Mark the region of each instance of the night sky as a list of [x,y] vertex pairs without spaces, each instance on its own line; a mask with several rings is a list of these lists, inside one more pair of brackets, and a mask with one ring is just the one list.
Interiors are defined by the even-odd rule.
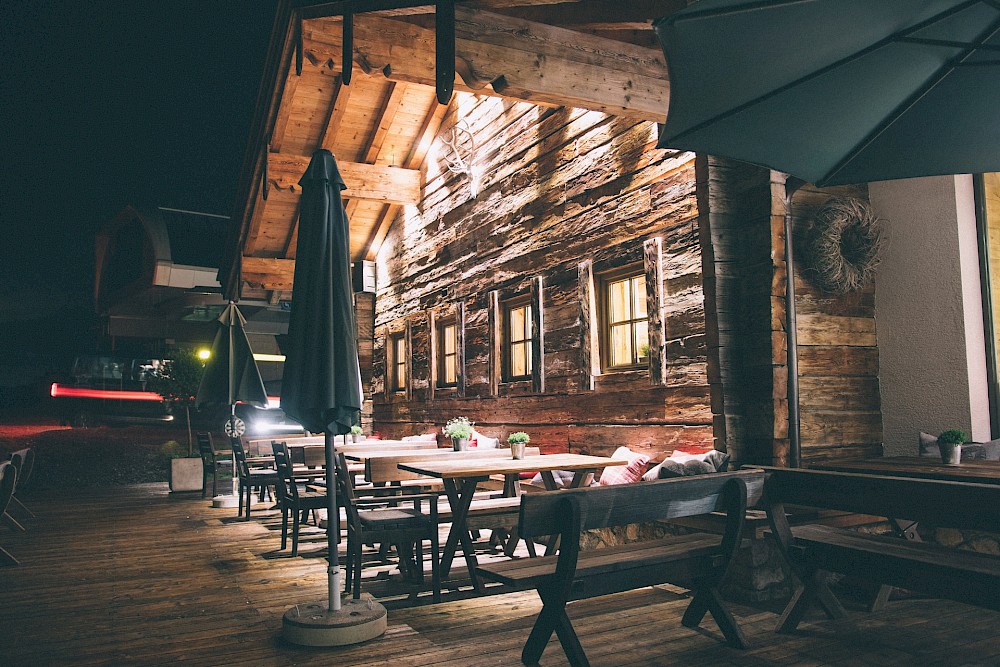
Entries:
[[0,189],[0,385],[27,380],[27,373],[53,370],[76,352],[93,351],[93,258],[95,230],[126,205],[164,206],[232,216],[236,184],[246,144],[275,8],[275,0],[179,2],[46,2],[0,2],[0,147],[4,161]]

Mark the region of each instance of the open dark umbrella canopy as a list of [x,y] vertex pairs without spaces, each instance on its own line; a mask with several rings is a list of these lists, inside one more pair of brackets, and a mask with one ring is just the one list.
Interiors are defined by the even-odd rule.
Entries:
[[243,402],[266,408],[268,400],[265,389],[244,329],[245,320],[236,305],[230,302],[218,319],[219,327],[212,345],[211,352],[196,397],[196,407],[219,405],[233,406],[237,402]]
[[656,24],[656,31],[665,53],[671,84],[669,111],[659,145],[729,157],[772,167],[821,186],[933,175],[1000,171],[1000,5],[989,0],[702,0]]
[[281,408],[310,431],[337,434],[349,433],[362,404],[360,373],[357,353],[355,319],[350,278],[349,227],[340,194],[345,187],[330,150],[317,150],[300,182],[302,193],[291,312],[282,385]]

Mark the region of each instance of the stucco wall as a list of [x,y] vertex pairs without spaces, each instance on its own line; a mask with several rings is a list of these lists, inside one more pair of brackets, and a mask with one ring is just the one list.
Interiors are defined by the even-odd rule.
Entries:
[[885,219],[888,238],[876,283],[876,316],[880,363],[885,455],[916,455],[919,430],[936,433],[949,428],[962,428],[978,441],[989,439],[989,412],[986,386],[986,364],[972,177],[965,175],[882,182],[870,184],[870,199],[878,214]]

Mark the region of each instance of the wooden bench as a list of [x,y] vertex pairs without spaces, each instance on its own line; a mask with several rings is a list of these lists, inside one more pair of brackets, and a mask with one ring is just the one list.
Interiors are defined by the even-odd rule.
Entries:
[[[572,666],[576,667],[590,665],[565,610],[566,602],[669,582],[695,591],[681,622],[688,628],[698,627],[706,612],[711,612],[729,645],[745,649],[747,642],[734,618],[724,605],[717,588],[741,542],[741,532],[748,499],[757,500],[763,483],[763,473],[757,470],[712,474],[622,485],[580,488],[522,495],[518,529],[525,539],[558,534],[560,542],[559,555],[483,564],[476,569],[480,576],[521,590],[536,589],[544,604],[522,651],[522,663],[536,665],[554,630]],[[715,511],[726,511],[727,523],[724,535],[690,534],[588,551],[578,550],[581,531],[697,515]]]
[[899,587],[1000,611],[1000,557],[887,535],[865,534],[835,526],[817,525],[788,526],[785,505],[800,505],[898,519],[908,519],[941,527],[998,532],[1000,528],[1000,485],[993,485],[797,469],[761,468],[767,472],[763,496],[774,533],[792,569],[802,583],[783,612],[777,626],[777,631],[793,631],[814,601],[832,618],[842,618],[847,614],[828,586],[829,572],[862,576],[884,585]]

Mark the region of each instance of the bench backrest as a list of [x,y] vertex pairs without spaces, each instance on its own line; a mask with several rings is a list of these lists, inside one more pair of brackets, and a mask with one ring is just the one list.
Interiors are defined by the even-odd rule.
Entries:
[[767,473],[763,501],[767,504],[795,504],[900,519],[908,519],[945,527],[997,531],[1000,526],[1000,485],[983,484],[812,470],[761,467]]
[[[420,454],[412,452],[395,456],[382,456],[370,458],[365,461],[366,470],[365,475],[366,480],[375,483],[380,483],[419,479],[427,477],[414,472],[402,470],[398,467],[398,463],[426,460],[435,460],[452,455],[468,458],[486,458],[492,456],[510,457],[510,449],[495,449],[469,450],[461,452],[455,452],[449,449],[439,449]],[[525,456],[539,455],[541,450],[537,447],[525,447]]]
[[518,530],[522,537],[535,537],[557,533],[564,522],[565,505],[560,503],[565,497],[576,497],[581,509],[581,530],[648,522],[710,513],[720,508],[725,485],[733,479],[742,479],[747,488],[747,504],[754,504],[758,501],[763,487],[764,475],[758,470],[718,473],[628,484],[588,487],[522,495]]

